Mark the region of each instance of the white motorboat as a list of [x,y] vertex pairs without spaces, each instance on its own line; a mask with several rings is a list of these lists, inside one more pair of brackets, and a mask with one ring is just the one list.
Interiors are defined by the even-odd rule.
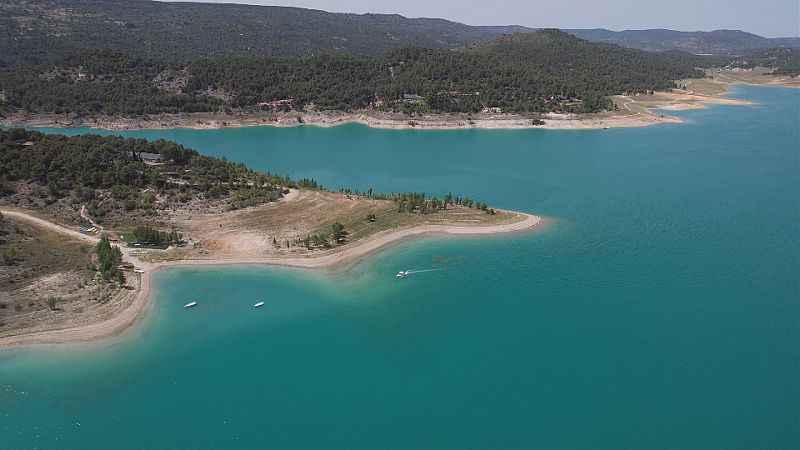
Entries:
[[184,305],[184,308],[188,308],[193,307],[198,303],[196,301],[192,301]]
[[410,271],[408,270],[404,271],[399,271],[396,275],[397,278],[404,278],[408,275]]
[[256,308],[260,307],[264,305],[264,302],[262,301],[260,301],[256,303],[253,306]]

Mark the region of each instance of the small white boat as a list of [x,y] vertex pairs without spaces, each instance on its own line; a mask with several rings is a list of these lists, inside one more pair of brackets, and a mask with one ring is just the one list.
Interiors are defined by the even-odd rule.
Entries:
[[260,307],[264,305],[264,302],[262,301],[260,301],[254,304],[255,309],[256,308]]
[[408,275],[410,271],[408,270],[404,271],[401,271],[396,274],[396,277],[399,278],[404,278]]
[[188,308],[193,307],[198,303],[196,301],[192,301],[184,305],[184,308]]

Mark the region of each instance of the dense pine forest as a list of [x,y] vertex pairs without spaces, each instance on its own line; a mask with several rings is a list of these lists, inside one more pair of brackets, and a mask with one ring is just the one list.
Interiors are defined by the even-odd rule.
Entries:
[[107,212],[116,209],[128,211],[141,210],[146,211],[173,203],[179,204],[194,198],[227,198],[233,208],[241,197],[247,196],[251,200],[250,205],[272,201],[281,197],[283,187],[298,185],[290,179],[252,171],[241,164],[202,155],[179,144],[161,139],[153,141],[112,136],[85,135],[69,137],[16,129],[0,131],[0,196],[12,195],[20,182],[33,187],[33,197],[41,197],[46,205],[67,198],[73,198],[76,202],[87,203],[93,216],[100,218]]
[[[13,115],[69,115],[71,119],[93,116],[146,118],[157,114],[327,110],[346,111],[365,109],[419,113],[477,113],[483,111],[533,114],[547,112],[597,112],[615,108],[608,95],[643,93],[675,87],[673,80],[704,75],[699,69],[730,64],[735,58],[702,56],[675,51],[653,53],[606,43],[593,43],[558,30],[533,31],[523,27],[475,27],[439,19],[410,19],[397,15],[343,14],[297,8],[191,3],[168,3],[143,0],[0,0],[0,119]],[[736,63],[747,68],[757,63],[776,68],[776,74],[797,74],[798,50],[774,49]],[[701,36],[717,45],[769,45],[768,39],[740,32],[714,32]],[[586,37],[612,41],[610,33],[653,43],[654,35],[682,40],[686,33],[657,30],[618,34],[596,29]]]
[[[68,52],[107,49],[143,56],[189,61],[202,57],[264,56],[275,57],[300,57],[336,53],[349,53],[364,56],[374,56],[408,45],[441,50],[453,49],[514,33],[528,33],[536,30],[520,26],[472,26],[442,19],[409,18],[394,14],[352,14],[288,7],[139,0],[0,0],[0,67],[22,63],[35,64],[56,60]],[[652,51],[679,50],[700,54],[745,55],[776,47],[800,47],[800,38],[767,38],[737,30],[718,30],[710,32],[686,32],[660,29],[615,31],[600,29],[564,30],[583,39]],[[520,21],[537,21],[534,16]]]
[[263,56],[280,57],[299,57],[335,53],[348,53],[366,56],[374,56],[399,47],[410,45],[439,49],[451,49],[515,32],[528,32],[533,30],[517,26],[471,26],[446,20],[425,18],[413,19],[393,14],[359,14],[335,13],[303,8],[191,2],[169,2],[146,0],[0,0],[0,66],[27,63],[37,64],[57,59],[67,52],[105,49],[172,60],[188,61],[201,57]]
[[140,57],[105,50],[71,54],[54,63],[10,68],[0,72],[0,83],[5,101],[0,104],[1,113],[97,114],[133,116],[161,113],[185,113],[207,111],[229,111],[233,108],[350,110],[364,108],[413,112],[478,112],[489,107],[508,112],[596,112],[613,107],[607,95],[671,89],[674,79],[703,76],[698,67],[711,64],[710,60],[678,52],[657,54],[606,44],[591,43],[557,30],[544,30],[529,34],[515,34],[454,51],[406,47],[370,58],[345,54],[323,55],[306,58],[270,58],[244,57],[199,59],[187,63]]

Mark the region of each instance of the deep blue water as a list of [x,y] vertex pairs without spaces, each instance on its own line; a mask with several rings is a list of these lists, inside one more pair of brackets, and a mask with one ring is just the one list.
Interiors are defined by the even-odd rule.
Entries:
[[[534,212],[550,218],[548,226],[534,233],[484,239],[432,238],[402,244],[341,271],[321,273],[277,268],[176,269],[160,273],[152,310],[145,323],[123,342],[98,347],[16,349],[0,353],[0,448],[344,448],[768,449],[800,448],[800,91],[784,88],[735,86],[734,97],[754,101],[754,106],[717,106],[681,114],[688,123],[635,129],[583,131],[513,130],[402,131],[369,129],[361,126],[144,131],[125,133],[130,136],[172,139],[207,153],[293,177],[314,177],[328,187],[466,194],[499,207]],[[393,273],[405,268],[442,268],[396,281]],[[187,296],[199,300],[197,309],[183,310]],[[267,300],[264,308],[253,310],[255,299]]]

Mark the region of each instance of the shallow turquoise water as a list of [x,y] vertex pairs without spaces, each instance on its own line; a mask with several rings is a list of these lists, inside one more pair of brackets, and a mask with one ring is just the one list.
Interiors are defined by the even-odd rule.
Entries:
[[[738,86],[735,96],[756,102],[752,107],[718,107],[682,113],[689,123],[637,129],[585,131],[380,131],[362,127],[152,131],[126,133],[147,138],[164,137],[265,170],[317,178],[326,186],[464,193],[496,205],[550,216],[552,224],[537,233],[481,239],[433,238],[403,244],[336,273],[254,267],[172,270],[160,273],[152,312],[134,336],[111,346],[70,349],[17,349],[0,353],[0,448],[354,448],[795,449],[800,440],[800,90]],[[405,269],[443,269],[394,280],[395,271]],[[201,303],[193,311],[181,308],[189,296]],[[268,302],[262,309],[251,308],[258,298]]]

